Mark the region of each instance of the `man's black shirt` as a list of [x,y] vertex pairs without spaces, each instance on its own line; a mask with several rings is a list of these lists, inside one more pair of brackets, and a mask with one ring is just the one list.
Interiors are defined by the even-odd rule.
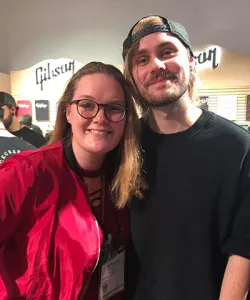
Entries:
[[26,127],[24,127],[19,130],[11,133],[18,137],[24,140],[34,146],[38,148],[42,147],[46,142],[45,138],[41,135],[30,129]]
[[131,266],[131,279],[132,283],[129,289],[131,293],[129,300],[218,300],[225,270],[229,255],[238,255],[250,260],[250,133],[239,126],[208,111],[203,111],[202,115],[196,123],[185,131],[174,134],[160,134],[151,130],[147,124],[143,122],[142,133],[142,146],[144,150],[144,168],[149,189],[145,194],[144,199],[133,199],[130,204],[131,228],[132,237],[135,249]]

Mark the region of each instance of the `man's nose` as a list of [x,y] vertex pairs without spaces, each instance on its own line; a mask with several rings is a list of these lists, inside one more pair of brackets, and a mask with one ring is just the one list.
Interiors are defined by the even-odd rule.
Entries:
[[166,62],[156,57],[155,58],[151,60],[151,64],[152,68],[151,73],[154,73],[160,70],[165,70],[166,68],[165,63]]

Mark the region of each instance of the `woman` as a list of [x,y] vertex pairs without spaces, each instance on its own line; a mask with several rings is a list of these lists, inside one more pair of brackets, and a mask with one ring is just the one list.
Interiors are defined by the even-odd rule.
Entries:
[[14,156],[1,165],[0,172],[1,191],[0,189],[0,299],[44,299],[48,300],[97,299],[99,292],[101,299],[123,299],[123,266],[119,267],[124,258],[123,251],[130,240],[127,209],[119,210],[114,207],[123,208],[131,195],[140,196],[144,186],[140,174],[141,164],[136,135],[137,117],[128,85],[120,71],[113,66],[93,61],[80,69],[70,80],[60,101],[54,132],[49,145],[39,150],[25,152]]

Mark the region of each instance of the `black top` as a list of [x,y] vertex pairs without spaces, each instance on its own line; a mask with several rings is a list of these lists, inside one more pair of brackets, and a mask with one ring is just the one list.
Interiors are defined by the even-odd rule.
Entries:
[[43,133],[40,127],[34,124],[32,124],[31,127],[32,130],[39,134],[43,136]]
[[20,138],[21,138],[31,144],[38,148],[44,145],[45,145],[46,141],[44,137],[43,136],[28,128],[26,127],[24,127],[19,130],[11,133]]
[[1,163],[6,159],[11,156],[22,151],[36,149],[35,147],[29,144],[21,139],[17,137],[1,137],[0,135],[0,163]]
[[250,134],[241,127],[210,112],[204,110],[202,115],[194,125],[185,131],[174,134],[159,134],[151,130],[147,124],[143,123],[142,134],[142,144],[145,151],[145,167],[147,181],[150,187],[143,200],[132,199],[130,204],[131,212],[131,229],[135,249],[132,275],[134,275],[130,291],[134,296],[129,298],[136,300],[218,300],[222,281],[229,254],[236,254],[250,259],[250,186],[249,182],[250,170]]

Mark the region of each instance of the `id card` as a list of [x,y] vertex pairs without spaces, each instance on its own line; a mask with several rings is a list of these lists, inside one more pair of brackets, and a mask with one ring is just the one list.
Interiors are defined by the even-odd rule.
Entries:
[[122,252],[118,254],[105,263],[102,267],[101,272],[100,288],[99,293],[99,300],[104,300],[108,299],[117,293],[123,290],[124,290],[124,271],[125,255],[125,251],[122,251]]

